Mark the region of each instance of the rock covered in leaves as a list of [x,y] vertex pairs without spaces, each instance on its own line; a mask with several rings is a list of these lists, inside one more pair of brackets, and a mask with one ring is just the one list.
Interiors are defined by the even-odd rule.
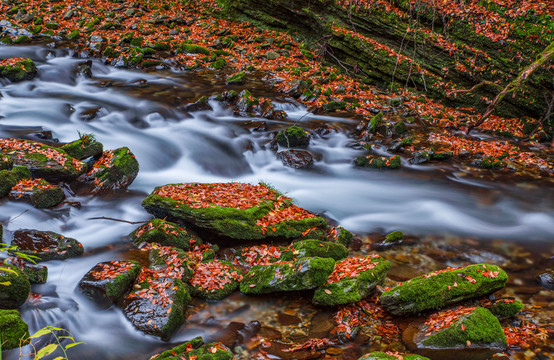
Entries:
[[12,256],[5,259],[3,263],[15,266],[25,274],[29,280],[31,284],[42,284],[46,282],[48,275],[48,269],[46,266],[34,264],[31,263],[22,258],[16,256]]
[[102,155],[103,151],[103,144],[99,142],[95,139],[94,135],[90,134],[85,134],[80,136],[80,138],[72,142],[66,144],[61,147],[66,153],[76,159],[82,160],[90,157]]
[[101,307],[106,308],[119,301],[131,287],[141,268],[139,264],[133,261],[108,261],[99,263],[89,270],[80,281],[78,285],[79,291]]
[[6,78],[13,82],[18,82],[26,80],[30,80],[34,78],[37,73],[37,69],[35,63],[31,59],[25,58],[10,58],[0,60],[0,77]]
[[361,357],[357,360],[429,360],[429,358],[414,354],[403,354],[388,352],[372,352]]
[[94,185],[93,193],[99,193],[111,190],[116,190],[125,188],[131,184],[137,176],[139,169],[139,165],[133,153],[126,147],[104,151],[102,155],[94,164],[90,170],[78,180]]
[[163,271],[167,277],[173,278],[177,278],[184,282],[188,282],[193,276],[195,263],[202,260],[201,258],[197,258],[189,253],[177,248],[166,246],[158,246],[158,244],[152,244],[150,251],[150,256],[151,268]]
[[219,300],[225,298],[237,289],[242,278],[240,273],[230,262],[217,260],[197,263],[194,270],[194,274],[190,282],[192,295],[198,296],[210,300]]
[[131,233],[130,235],[136,245],[139,245],[145,242],[152,243],[158,243],[163,246],[174,246],[178,248],[186,250],[197,244],[201,244],[203,242],[194,231],[188,228],[182,227],[175,223],[160,219],[154,219],[149,222],[141,226]]
[[36,142],[29,140],[7,138],[9,139],[0,139],[0,154],[7,156],[13,160],[14,165],[19,165],[27,167],[31,172],[32,176],[36,178],[44,178],[45,180],[54,182],[61,181],[70,181],[74,180],[86,170],[86,164],[70,156],[63,150],[55,148]]
[[315,291],[313,298],[313,302],[317,304],[332,306],[357,302],[368,296],[371,292],[378,284],[382,284],[390,268],[390,262],[385,260],[378,255],[374,254],[369,256],[357,257],[350,257],[336,263],[334,271],[328,278],[326,283]]
[[198,227],[206,229],[228,238],[247,240],[257,240],[271,238],[297,238],[310,234],[319,233],[322,237],[326,224],[325,220],[307,211],[292,204],[291,199],[284,196],[277,191],[264,184],[254,185],[243,183],[185,183],[181,184],[170,184],[156,188],[142,203],[147,211],[160,218],[168,217],[191,223]]
[[297,126],[290,126],[285,130],[281,131],[275,136],[275,140],[280,146],[289,147],[307,146],[309,143],[311,138],[310,134],[301,127]]
[[2,350],[14,349],[29,343],[29,335],[28,326],[21,318],[20,313],[16,310],[0,310],[0,341],[2,345]]
[[240,285],[240,291],[245,294],[261,294],[275,292],[313,289],[324,284],[329,276],[333,271],[335,263],[333,259],[327,258],[311,257],[313,258],[304,258],[293,261],[267,265],[256,265],[245,275]]
[[326,241],[322,241],[314,239],[303,240],[294,242],[291,246],[295,258],[314,257],[331,258],[337,261],[346,258],[348,255],[348,249],[343,245],[339,243],[335,243]]
[[28,297],[30,293],[30,283],[26,275],[16,267],[11,265],[3,264],[5,265],[0,266],[0,309],[14,309],[22,305]]
[[232,360],[233,355],[229,348],[219,342],[215,342],[207,344],[206,345],[201,337],[196,337],[189,341],[187,341],[173,348],[152,357],[151,360]]
[[24,179],[29,179],[32,177],[30,171],[25,167],[20,166],[16,166],[8,170],[0,170],[0,197],[8,195],[13,187],[20,181]]
[[12,244],[18,247],[18,251],[24,254],[36,256],[38,261],[61,260],[82,255],[84,251],[82,244],[75,239],[66,237],[51,231],[27,230],[19,230],[14,233]]
[[250,268],[256,265],[267,265],[273,263],[284,261],[291,261],[294,257],[293,252],[289,247],[277,246],[262,244],[243,248],[239,250],[235,253],[235,257],[234,264],[244,266]]
[[392,157],[387,157],[371,155],[359,156],[361,157],[356,158],[356,165],[362,167],[367,167],[383,169],[383,168],[394,169],[398,169],[401,165],[401,161],[400,156],[396,155]]
[[285,150],[277,153],[276,155],[283,163],[286,166],[297,169],[307,167],[313,164],[314,160],[313,155],[309,151],[296,149],[288,149],[290,150]]
[[498,266],[485,264],[479,264],[458,268],[450,268],[426,274],[412,279],[384,292],[380,298],[380,302],[386,310],[395,315],[404,315],[415,314],[422,311],[440,308],[464,300],[487,295],[503,288],[508,280],[507,274]]
[[50,208],[60,203],[64,198],[64,193],[61,187],[57,185],[53,185],[43,179],[38,178],[36,179],[25,179],[20,181],[14,186],[12,188],[9,194],[9,198],[13,200],[20,200],[28,202],[37,208]]

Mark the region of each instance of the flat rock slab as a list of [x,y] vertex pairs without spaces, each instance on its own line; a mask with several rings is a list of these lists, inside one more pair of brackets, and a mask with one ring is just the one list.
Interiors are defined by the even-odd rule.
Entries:
[[202,241],[198,235],[192,230],[172,222],[160,219],[153,219],[153,220],[141,226],[131,233],[130,236],[136,245],[139,245],[146,242],[149,243],[157,243],[163,246],[173,246],[185,250],[187,250],[197,244],[201,244]]
[[219,300],[225,298],[237,289],[242,278],[241,274],[230,262],[217,260],[197,263],[194,270],[194,274],[190,282],[192,287],[191,294],[210,300]]
[[20,313],[16,310],[0,310],[0,339],[2,346],[2,350],[7,350],[16,348],[29,343],[29,335],[28,326],[21,318]]
[[118,302],[130,289],[141,268],[139,264],[133,261],[109,261],[99,263],[89,270],[81,280],[78,285],[78,290],[102,308],[106,308]]
[[292,204],[290,199],[264,184],[255,185],[239,183],[214,183],[210,184],[194,183],[184,183],[182,184],[170,184],[156,188],[142,203],[146,210],[159,218],[171,218],[190,223],[228,238],[244,240],[258,240],[272,238],[285,238],[290,239],[299,238],[307,234],[320,233],[321,237],[325,235],[326,221],[308,211]]
[[127,188],[135,179],[139,170],[139,165],[133,153],[126,147],[122,147],[114,150],[108,150],[104,151],[101,157],[97,160],[89,171],[78,179],[79,181],[93,185],[92,193],[99,193]]
[[11,190],[8,197],[12,200],[16,200],[28,202],[37,208],[50,208],[62,202],[65,196],[61,187],[57,185],[53,185],[43,179],[26,179],[18,182]]
[[485,264],[479,264],[458,268],[450,268],[423,275],[409,280],[383,293],[380,298],[381,305],[389,312],[395,315],[406,315],[415,314],[427,310],[440,308],[464,300],[484,296],[503,288],[508,280],[507,274],[498,266]]
[[12,245],[17,246],[20,253],[38,257],[37,261],[62,260],[82,255],[84,251],[82,244],[78,241],[50,231],[28,230],[17,230],[14,234]]
[[233,355],[229,348],[228,348],[220,342],[216,342],[205,344],[201,337],[196,337],[189,341],[187,341],[173,348],[152,357],[151,360],[228,360],[232,360]]

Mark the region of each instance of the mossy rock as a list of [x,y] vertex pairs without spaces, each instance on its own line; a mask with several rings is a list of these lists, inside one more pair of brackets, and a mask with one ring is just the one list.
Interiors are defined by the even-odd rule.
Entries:
[[20,253],[38,257],[37,261],[62,260],[82,255],[84,251],[82,244],[75,239],[66,237],[51,231],[27,230],[17,230],[13,236],[12,245],[17,246]]
[[310,134],[301,127],[297,126],[291,126],[284,130],[279,132],[275,137],[275,139],[279,145],[287,147],[308,146],[311,138]]
[[141,268],[139,264],[133,261],[105,261],[97,264],[87,272],[78,284],[78,290],[95,303],[102,308],[107,308],[121,300],[130,289]]
[[12,188],[16,185],[18,180],[17,179],[13,172],[8,170],[0,170],[0,197],[4,197],[4,196],[8,195]]
[[184,111],[192,112],[199,111],[209,111],[213,110],[213,109],[209,103],[209,99],[205,96],[202,96],[200,99],[193,103],[185,105],[183,108]]
[[0,266],[0,308],[5,309],[14,309],[22,305],[28,297],[30,293],[30,283],[26,275],[15,266],[4,264]]
[[339,305],[358,302],[369,295],[376,286],[383,283],[390,267],[390,262],[376,255],[371,255],[362,257],[351,257],[337,263],[333,272],[329,277],[326,284],[318,288],[315,292],[312,301],[316,304],[331,306]]
[[2,345],[1,350],[8,350],[20,347],[21,346],[29,344],[30,340],[30,335],[28,330],[28,326],[21,318],[20,313],[16,310],[0,310],[0,340]]
[[233,355],[229,348],[219,342],[204,344],[202,337],[196,337],[173,348],[152,357],[151,360],[232,360]]
[[509,318],[517,315],[524,307],[523,303],[519,300],[507,299],[499,299],[493,303],[488,307],[492,314],[496,316],[497,318],[502,319]]
[[240,291],[245,294],[262,294],[275,292],[313,289],[322,285],[326,282],[329,275],[333,272],[335,261],[329,258],[312,257],[299,259],[295,261],[268,265],[256,265],[245,275],[240,285]]
[[234,263],[240,265],[247,267],[251,267],[255,265],[264,265],[284,261],[292,261],[294,258],[293,252],[290,247],[267,245],[264,244],[260,245],[245,247],[236,251]]
[[169,218],[193,224],[198,227],[211,231],[226,238],[246,240],[256,240],[276,238],[285,239],[296,239],[313,230],[326,228],[325,220],[307,211],[292,204],[290,199],[285,197],[277,191],[263,184],[257,185],[238,183],[215,183],[209,184],[191,183],[171,184],[156,188],[142,203],[145,209],[156,217],[161,218]]
[[423,340],[418,340],[418,344],[420,348],[442,349],[465,349],[469,348],[490,349],[491,351],[490,356],[497,352],[501,352],[507,349],[507,344],[505,335],[498,319],[488,310],[482,307],[478,307],[469,313],[461,316],[458,320],[446,327],[441,329],[429,336],[425,336]]
[[348,104],[344,101],[331,101],[323,105],[324,110],[328,112],[334,112],[338,110],[346,110],[348,106]]
[[337,261],[346,258],[349,253],[347,248],[342,244],[311,239],[294,242],[291,246],[296,259],[307,257],[314,257],[331,258]]
[[338,243],[343,245],[348,248],[352,242],[353,236],[351,232],[339,225],[340,226],[330,226],[327,231],[326,240],[329,241]]
[[396,245],[402,243],[404,239],[404,234],[400,231],[394,231],[388,234],[387,234],[383,242],[383,245]]
[[13,160],[9,157],[4,155],[0,155],[0,171],[3,170],[11,170],[13,166]]
[[181,282],[181,280],[175,278],[171,279],[166,278],[164,273],[153,269],[145,269],[143,268],[134,283],[132,292],[125,297],[122,303],[123,313],[136,328],[148,334],[160,337],[164,341],[169,340],[173,333],[184,323],[185,319],[184,315],[185,309],[191,298],[187,290],[187,286]]
[[387,157],[371,155],[361,156],[356,158],[356,165],[362,167],[366,167],[382,169],[384,168],[391,169],[397,169],[401,167],[401,159],[399,155],[396,155],[392,157]]
[[190,229],[182,227],[175,223],[160,219],[154,219],[149,222],[141,226],[131,233],[130,236],[136,245],[139,245],[143,243],[157,243],[163,246],[173,246],[185,250],[189,249],[192,246],[203,243],[202,241],[194,231]]
[[179,47],[182,51],[191,54],[197,54],[210,55],[210,51],[208,48],[195,44],[181,44]]
[[34,264],[31,263],[22,258],[16,256],[12,256],[5,259],[3,263],[15,266],[26,275],[29,280],[30,284],[42,284],[46,283],[48,275],[48,269],[46,266]]
[[[195,262],[202,261],[202,259],[195,259],[185,251],[171,246],[158,246],[155,243],[153,247],[150,251],[149,257],[150,261],[150,267],[154,269],[166,269],[165,273],[166,273],[168,277],[177,278],[184,282],[188,282],[193,277],[194,271],[194,266]],[[214,258],[211,256],[206,256],[206,258]]]
[[50,208],[62,202],[65,196],[61,187],[57,185],[53,185],[43,179],[26,180],[28,179],[18,182],[11,190],[8,197],[13,200],[19,200],[27,202],[38,208]]
[[240,279],[242,281],[242,276],[239,271],[231,262],[216,260],[201,262],[196,265],[193,278],[190,280],[191,290],[191,294],[208,300],[220,300],[228,296],[238,288]]
[[73,181],[86,170],[86,164],[70,156],[63,150],[47,146],[40,143],[28,140],[8,138],[9,139],[0,139],[0,153],[11,158],[16,166],[24,166],[29,169],[33,177],[40,178],[53,182],[66,181]]
[[13,82],[18,82],[26,80],[30,80],[34,78],[37,73],[37,69],[35,63],[30,59],[5,59],[0,61],[0,77],[4,77]]
[[239,72],[232,75],[227,78],[226,83],[230,85],[240,85],[245,83],[245,76],[246,76],[245,72]]
[[451,151],[447,151],[443,152],[433,152],[431,155],[431,160],[440,161],[442,161],[450,159],[453,157],[453,152]]
[[412,354],[400,354],[402,355],[389,354],[382,352],[372,352],[361,357],[357,359],[360,360],[414,360],[430,360],[429,358],[418,355]]
[[139,165],[133,153],[126,147],[105,151],[102,155],[94,164],[91,170],[82,176],[79,180],[93,185],[92,193],[99,193],[121,189],[125,188],[131,184],[137,176],[139,169]]
[[438,271],[420,276],[407,281],[383,293],[380,298],[381,305],[389,312],[395,315],[405,315],[416,314],[422,311],[439,308],[465,300],[485,296],[503,288],[508,280],[507,274],[498,266],[485,264],[479,264],[455,269]]
[[92,134],[84,134],[79,139],[72,142],[66,144],[61,147],[66,153],[74,158],[81,160],[94,156],[98,156],[102,154],[103,150],[103,144],[97,141]]

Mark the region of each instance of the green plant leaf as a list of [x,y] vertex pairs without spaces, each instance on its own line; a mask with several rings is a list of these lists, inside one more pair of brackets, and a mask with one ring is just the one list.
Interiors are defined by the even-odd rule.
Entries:
[[11,285],[12,283],[10,281],[6,281],[4,282],[0,282],[0,285],[7,286]]
[[52,332],[49,327],[46,327],[39,330],[32,335],[31,336],[30,338],[37,338],[42,336],[46,334],[48,334]]
[[12,273],[17,275],[18,274],[15,270],[8,268],[0,267],[0,270],[3,271]]
[[61,356],[59,356],[54,359],[52,360],[65,360],[65,358]]
[[48,355],[49,355],[55,351],[57,349],[58,345],[56,344],[50,344],[45,347],[39,350],[36,354],[34,358],[34,360],[38,360],[43,358]]
[[83,344],[83,342],[76,342],[66,345],[65,349],[67,350],[67,349],[71,348],[80,344]]

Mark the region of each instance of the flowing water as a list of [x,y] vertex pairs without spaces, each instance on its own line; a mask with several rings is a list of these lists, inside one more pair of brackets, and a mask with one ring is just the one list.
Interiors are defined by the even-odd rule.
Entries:
[[[134,329],[118,308],[100,311],[74,291],[79,279],[97,262],[129,257],[130,239],[126,236],[139,225],[99,218],[103,217],[136,222],[151,218],[141,207],[141,201],[155,186],[178,182],[267,182],[296,200],[298,205],[320,214],[358,234],[398,230],[421,236],[432,234],[466,236],[482,239],[504,239],[543,246],[552,244],[554,239],[554,193],[549,185],[530,182],[520,185],[469,180],[450,168],[408,165],[398,171],[380,171],[354,168],[351,160],[362,153],[348,134],[356,125],[356,120],[342,117],[327,117],[311,114],[303,107],[289,100],[276,97],[262,84],[251,90],[254,95],[271,97],[288,115],[286,122],[237,117],[214,101],[213,110],[188,113],[179,110],[181,106],[203,95],[213,95],[226,89],[224,81],[209,73],[140,72],[110,67],[94,60],[91,79],[77,73],[73,70],[82,59],[72,57],[70,52],[46,47],[31,46],[27,47],[0,47],[0,57],[29,57],[35,60],[40,71],[36,80],[0,86],[0,136],[48,140],[49,133],[61,142],[73,141],[81,133],[94,133],[107,150],[128,145],[140,163],[140,173],[127,192],[102,197],[68,193],[71,202],[50,210],[33,209],[28,204],[0,200],[0,220],[5,226],[7,240],[13,231],[24,228],[55,231],[82,241],[86,251],[82,258],[47,262],[49,276],[47,284],[32,288],[42,297],[29,300],[21,310],[32,332],[46,325],[65,327],[86,344],[80,347],[79,359],[144,359],[169,345]],[[235,294],[224,301],[205,304],[197,302],[186,324],[171,340],[175,343],[200,335],[216,339],[226,334],[222,329],[237,323],[256,326],[273,313],[275,307],[294,307],[294,299],[284,304],[274,298],[248,298]],[[284,167],[269,148],[272,132],[253,130],[258,121],[266,121],[269,130],[279,130],[296,122],[312,130],[324,126],[329,130],[323,136],[315,135],[308,149],[317,156],[314,166],[306,170],[296,170]],[[13,350],[7,358],[18,358]]]

